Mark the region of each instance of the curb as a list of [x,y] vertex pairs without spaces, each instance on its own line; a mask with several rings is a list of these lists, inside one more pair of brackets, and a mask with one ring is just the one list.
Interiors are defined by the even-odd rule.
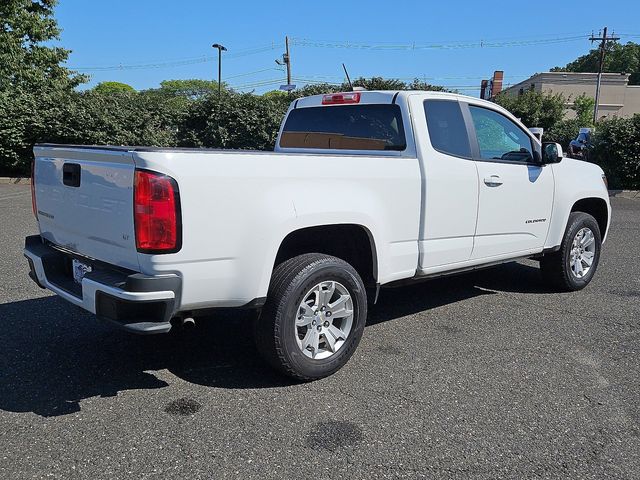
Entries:
[[640,191],[636,190],[609,190],[609,196],[612,197],[617,197],[631,199],[640,199]]
[[29,177],[0,177],[0,184],[11,184],[30,185],[31,182]]

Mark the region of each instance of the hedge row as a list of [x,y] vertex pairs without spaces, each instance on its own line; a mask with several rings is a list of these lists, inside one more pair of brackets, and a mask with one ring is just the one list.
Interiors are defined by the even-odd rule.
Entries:
[[28,172],[34,143],[54,143],[165,146],[268,149],[273,147],[280,122],[289,104],[289,99],[278,95],[269,96],[223,93],[221,98],[212,95],[196,100],[153,92],[122,92],[105,94],[98,91],[88,91],[50,97],[14,96],[0,94],[0,142],[0,175],[22,175]]
[[[601,166],[607,176],[610,188],[615,189],[640,189],[640,114],[636,114],[634,117],[625,119],[621,118],[614,118],[601,121],[597,123],[592,139],[592,147],[588,160]],[[570,141],[576,137],[581,125],[578,120],[565,120],[558,123],[544,133],[544,140],[559,142],[566,151]]]
[[[87,92],[26,94],[0,92],[0,160],[0,175],[23,175],[28,173],[34,142],[94,144],[201,147],[257,149],[272,149],[280,123],[293,96],[275,93],[260,96],[223,91],[221,98],[214,94],[195,99],[152,90],[141,92],[103,92],[92,90]],[[604,120],[597,124],[591,160],[601,165],[607,174],[611,188],[640,189],[640,114],[633,118]],[[555,123],[545,131],[545,140],[558,141],[565,148],[576,135],[580,126],[574,119]],[[303,96],[341,87],[315,86],[300,90],[294,96]]]
[[598,123],[596,129],[593,142],[593,150],[591,156],[591,160],[600,165],[606,173],[611,188],[640,190],[640,114],[636,114],[633,118],[621,119],[616,118]]

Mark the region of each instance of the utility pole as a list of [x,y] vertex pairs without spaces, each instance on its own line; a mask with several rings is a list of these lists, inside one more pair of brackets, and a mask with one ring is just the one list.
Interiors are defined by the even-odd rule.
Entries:
[[593,120],[594,124],[596,123],[598,116],[601,82],[604,65],[604,61],[606,52],[607,41],[617,41],[621,37],[607,36],[607,28],[605,25],[601,37],[596,37],[592,35],[589,39],[592,43],[595,41],[600,41],[600,52],[598,72],[595,96],[595,102]]
[[283,57],[284,63],[286,64],[287,74],[287,85],[291,85],[291,60],[289,48],[289,43],[288,36],[285,36],[285,53]]
[[211,47],[218,49],[218,100],[220,99],[221,91],[221,55],[222,51],[227,51],[227,48],[220,44],[215,43]]
[[292,88],[291,83],[292,79],[291,78],[291,61],[288,36],[285,36],[285,52],[282,56],[282,60],[278,59],[275,60],[276,64],[286,67],[287,77],[286,87],[282,85],[281,89],[286,89],[290,93]]

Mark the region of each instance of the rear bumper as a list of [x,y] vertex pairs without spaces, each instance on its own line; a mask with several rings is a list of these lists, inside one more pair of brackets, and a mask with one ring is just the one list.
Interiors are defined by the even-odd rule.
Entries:
[[86,274],[79,285],[75,282],[70,268],[71,255],[43,243],[39,235],[26,237],[24,254],[29,263],[30,269],[29,275],[39,286],[50,290],[71,303],[95,314],[98,318],[114,322],[129,331],[142,334],[165,333],[171,329],[171,319],[175,313],[181,289],[181,279],[176,275],[148,276],[138,273],[120,270],[98,262],[82,259],[82,261],[91,264],[94,270]]

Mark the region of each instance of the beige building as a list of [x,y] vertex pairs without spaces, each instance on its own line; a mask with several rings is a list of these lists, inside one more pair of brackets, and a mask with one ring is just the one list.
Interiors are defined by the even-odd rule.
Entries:
[[[567,98],[565,118],[575,118],[575,112],[571,109],[574,99],[582,93],[595,98],[595,93],[597,78],[597,73],[551,72],[545,72],[536,74],[526,80],[505,88],[502,92],[511,95],[520,95],[529,90],[548,93],[561,93]],[[630,117],[640,112],[640,85],[628,85],[629,74],[603,73],[602,78],[598,114],[599,118],[615,116],[622,117]],[[491,80],[483,81],[481,87],[481,98],[491,98],[501,91],[503,78],[503,71],[497,71]]]

